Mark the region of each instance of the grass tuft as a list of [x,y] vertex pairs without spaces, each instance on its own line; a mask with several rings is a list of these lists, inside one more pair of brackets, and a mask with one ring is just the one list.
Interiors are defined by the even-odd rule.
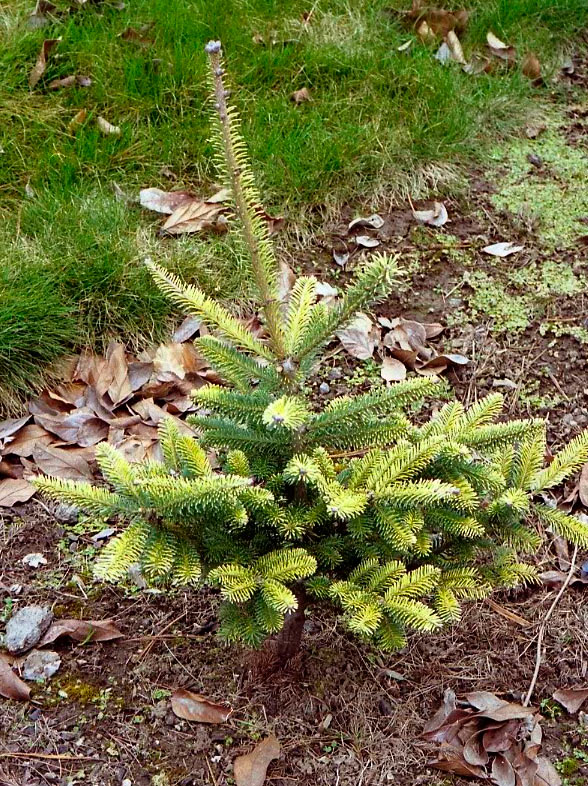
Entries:
[[[397,48],[414,35],[386,12],[391,0],[279,0],[135,0],[123,9],[89,4],[40,30],[28,29],[31,0],[15,0],[0,7],[0,67],[4,78],[0,98],[0,211],[4,229],[0,237],[0,375],[3,387],[24,390],[38,367],[72,348],[114,335],[138,342],[161,336],[169,310],[138,263],[146,250],[223,298],[241,294],[238,258],[231,245],[217,239],[156,240],[153,215],[115,200],[111,189],[113,181],[135,197],[140,187],[187,188],[209,194],[214,180],[205,97],[203,44],[211,37],[223,39],[246,140],[267,206],[295,220],[313,207],[332,212],[349,200],[364,200],[375,206],[381,197],[422,193],[430,185],[439,190],[458,176],[460,167],[517,131],[530,115],[541,110],[541,92],[515,68],[472,78],[454,64],[443,66],[433,58],[436,46],[415,41],[406,53]],[[483,43],[488,28],[519,50],[538,53],[547,80],[557,70],[561,52],[588,20],[586,0],[471,0],[471,22],[464,43],[466,54]],[[62,37],[38,86],[31,93],[27,80],[44,38]],[[92,87],[47,91],[49,81],[76,73],[91,76]],[[125,28],[153,24],[144,34],[154,45],[142,46],[120,38]],[[103,136],[95,126],[98,114],[121,128],[121,136]],[[312,100],[296,107],[289,99],[292,91],[308,86]],[[88,111],[85,123],[73,132],[69,122],[80,109]],[[159,171],[170,166],[178,177],[172,184]],[[410,1],[394,0],[394,8],[407,11]],[[25,198],[27,183],[36,196]],[[313,7],[308,25],[302,16]],[[252,41],[262,35],[265,45]]]

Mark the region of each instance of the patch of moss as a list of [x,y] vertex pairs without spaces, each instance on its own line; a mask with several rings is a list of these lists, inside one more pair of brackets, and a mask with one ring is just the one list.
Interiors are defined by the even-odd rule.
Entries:
[[469,299],[469,306],[475,316],[485,316],[493,319],[496,331],[511,331],[524,330],[531,321],[531,309],[524,295],[512,295],[508,293],[505,287],[501,282],[482,271],[475,271],[464,275],[464,281],[472,288],[472,293]]
[[570,297],[578,294],[585,290],[587,282],[584,276],[578,275],[568,264],[547,260],[516,269],[497,268],[494,276],[485,271],[467,271],[462,280],[473,290],[468,299],[470,308],[474,316],[484,316],[493,319],[495,332],[513,332],[524,330],[536,318],[541,316],[552,297]]
[[[588,213],[588,170],[585,151],[580,148],[569,145],[557,121],[535,140],[522,139],[509,145],[506,151],[497,151],[492,157],[505,167],[500,173],[498,192],[492,196],[492,202],[498,209],[506,210],[522,221],[527,226],[534,226],[543,249],[551,250],[568,246],[583,233],[579,219]],[[538,156],[542,162],[540,167],[533,166],[528,159],[529,155]]]

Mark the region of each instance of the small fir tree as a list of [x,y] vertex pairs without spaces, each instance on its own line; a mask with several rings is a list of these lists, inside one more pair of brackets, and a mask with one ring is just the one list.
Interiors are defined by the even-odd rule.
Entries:
[[[461,600],[484,597],[493,588],[535,581],[535,570],[518,556],[535,551],[541,541],[540,523],[582,547],[588,547],[588,525],[548,505],[539,493],[559,484],[588,460],[588,431],[576,438],[545,467],[546,431],[543,420],[498,421],[503,397],[493,393],[468,409],[453,400],[422,426],[413,425],[405,412],[440,389],[438,380],[419,378],[332,400],[324,406],[310,398],[307,384],[335,331],[388,292],[397,270],[394,260],[378,255],[362,268],[345,295],[333,307],[317,301],[314,277],[299,277],[285,303],[278,296],[278,267],[240,134],[235,110],[228,104],[219,42],[208,45],[216,158],[237,212],[250,275],[257,289],[265,334],[257,338],[222,305],[150,262],[155,282],[180,306],[202,319],[212,332],[196,341],[197,348],[227,384],[207,386],[193,394],[203,414],[190,419],[199,439],[181,434],[171,418],[159,427],[163,461],[130,464],[106,442],[97,448],[98,463],[111,488],[41,477],[36,485],[49,496],[127,525],[102,552],[96,565],[96,576],[113,581],[124,579],[130,566],[138,562],[150,582],[219,587],[222,599],[220,632],[223,639],[258,647],[268,635],[278,633],[278,655],[286,661],[298,647],[308,600],[327,601],[340,610],[348,630],[386,650],[404,647],[407,630],[431,632],[459,619]],[[222,469],[212,468],[206,449],[216,450]]]

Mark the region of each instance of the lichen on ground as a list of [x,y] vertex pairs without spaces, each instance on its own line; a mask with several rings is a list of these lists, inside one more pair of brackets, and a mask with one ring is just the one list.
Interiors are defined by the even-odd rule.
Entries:
[[499,190],[491,197],[492,204],[500,210],[507,211],[520,221],[523,226],[536,234],[541,248],[548,252],[558,248],[568,247],[583,233],[580,219],[588,215],[588,157],[585,148],[569,144],[563,131],[560,120],[553,120],[548,128],[536,139],[523,138],[509,145],[507,151],[496,151],[492,156],[498,167],[496,184]]

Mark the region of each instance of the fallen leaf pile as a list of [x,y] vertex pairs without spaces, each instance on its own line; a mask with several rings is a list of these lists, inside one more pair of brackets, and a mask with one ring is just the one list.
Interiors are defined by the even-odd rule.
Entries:
[[[535,84],[542,83],[541,65],[536,55],[527,51],[520,59],[515,47],[505,43],[489,30],[486,37],[487,45],[482,52],[473,52],[468,60],[465,55],[460,40],[467,27],[470,14],[464,9],[450,11],[445,9],[425,6],[422,0],[414,0],[409,11],[400,14],[407,26],[413,29],[420,41],[427,44],[434,44],[441,39],[441,44],[434,57],[442,64],[447,64],[452,61],[458,63],[466,73],[473,75],[492,72],[498,63],[510,67],[520,62],[521,72]],[[402,46],[398,47],[398,51],[408,51],[411,42],[405,42]]]
[[0,423],[0,507],[9,507],[32,497],[34,490],[28,479],[39,472],[64,478],[91,480],[94,474],[95,445],[105,440],[118,448],[131,462],[158,456],[157,424],[165,416],[175,417],[183,433],[193,433],[181,418],[195,408],[189,393],[209,381],[220,381],[188,341],[201,329],[198,321],[189,316],[177,330],[171,341],[136,357],[125,352],[121,344],[111,342],[104,356],[84,354],[72,359],[67,380],[53,389],[46,389],[28,405],[29,415]]
[[480,691],[467,694],[463,700],[457,700],[454,692],[449,688],[445,694],[443,704],[434,716],[426,725],[422,735],[427,741],[439,744],[437,756],[430,764],[434,768],[459,775],[489,781],[498,786],[560,786],[561,781],[554,767],[546,757],[541,755],[542,731],[539,721],[540,716],[535,709],[506,701],[489,692]]
[[451,366],[460,366],[469,363],[468,357],[458,354],[439,354],[431,347],[427,345],[428,340],[439,335],[444,329],[440,323],[422,323],[400,317],[392,320],[385,317],[379,317],[376,324],[365,314],[358,314],[350,324],[336,334],[347,352],[353,357],[363,360],[373,357],[376,348],[382,359],[381,376],[388,382],[404,380],[409,369],[421,375],[435,376],[445,371]]

